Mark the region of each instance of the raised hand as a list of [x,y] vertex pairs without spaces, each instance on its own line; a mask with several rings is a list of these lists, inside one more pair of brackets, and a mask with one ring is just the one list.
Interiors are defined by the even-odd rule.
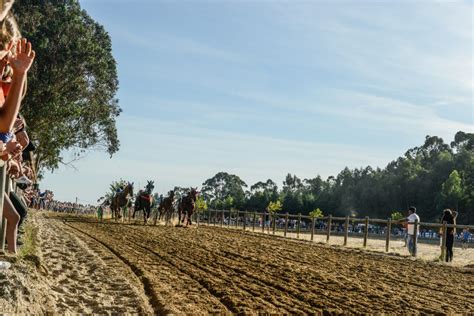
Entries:
[[9,57],[8,61],[9,61],[11,66],[13,70],[14,75],[18,75],[25,74],[30,68],[32,64],[35,57],[35,53],[32,49],[32,44],[24,38],[17,42],[16,55]]

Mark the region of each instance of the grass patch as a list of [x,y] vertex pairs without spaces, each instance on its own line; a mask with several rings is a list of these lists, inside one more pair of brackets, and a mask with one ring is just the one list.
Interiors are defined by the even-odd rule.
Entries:
[[38,234],[39,228],[29,221],[24,225],[24,234],[22,239],[23,245],[19,248],[18,258],[21,259],[33,262],[36,266],[40,266],[40,260],[38,254]]

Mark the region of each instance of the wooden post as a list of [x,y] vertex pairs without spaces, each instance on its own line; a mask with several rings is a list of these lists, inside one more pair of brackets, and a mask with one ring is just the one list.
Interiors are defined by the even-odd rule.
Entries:
[[441,251],[441,261],[444,262],[445,262],[446,258],[446,249],[447,231],[447,222],[445,221],[443,221],[442,234]]
[[195,212],[196,216],[196,224],[198,228],[200,221],[200,212],[198,211],[199,212]]
[[0,244],[0,252],[5,253],[6,234],[7,219],[5,219],[7,218],[3,219],[1,227],[1,232],[0,239],[1,237]]
[[223,227],[225,214],[224,210],[222,210],[220,226]]
[[247,221],[246,223],[247,219],[247,211],[245,211],[244,214],[243,230],[245,231],[246,229]]
[[156,226],[158,217],[158,212],[159,212],[158,208],[156,208],[154,216],[153,225]]
[[208,212],[207,217],[208,215],[208,226],[210,226],[211,222],[211,218],[212,210],[209,209]]
[[6,219],[3,219],[3,210],[5,191],[6,173],[7,171],[5,162],[2,161],[4,160],[0,160],[0,166],[1,164],[0,173],[0,221],[1,225],[0,239],[1,237],[0,244],[0,251],[4,251],[5,246],[6,226]]
[[390,240],[391,235],[391,231],[392,219],[390,218],[388,218],[387,224],[386,241],[386,252],[390,251],[389,250]]
[[285,220],[285,224],[284,237],[286,237],[287,236],[288,228],[289,215],[287,211],[286,213]]
[[326,242],[329,243],[331,231],[332,223],[332,215],[329,215],[328,218],[327,236]]
[[264,211],[262,214],[262,233],[266,232],[265,231],[265,219],[266,215]]
[[239,216],[239,211],[236,211],[236,215],[235,218],[236,216],[235,221],[235,227],[238,228]]
[[314,239],[315,225],[316,219],[313,215],[311,223],[311,241],[315,240]]
[[275,235],[276,229],[276,213],[274,213],[272,217],[273,217],[273,235]]
[[255,231],[256,219],[256,212],[254,212],[253,215],[252,231],[253,232]]
[[418,219],[415,219],[414,226],[414,237],[413,235],[414,251],[413,256],[416,257],[417,255],[417,242],[418,236],[417,238],[418,232],[418,226],[419,224]]
[[365,226],[364,237],[363,246],[364,248],[367,247],[367,243],[369,228],[369,218],[367,215],[365,218]]
[[347,246],[348,240],[349,223],[349,216],[346,216],[345,222],[344,233],[344,244],[342,245]]
[[301,213],[299,213],[298,216],[297,232],[297,238],[299,238],[301,226]]

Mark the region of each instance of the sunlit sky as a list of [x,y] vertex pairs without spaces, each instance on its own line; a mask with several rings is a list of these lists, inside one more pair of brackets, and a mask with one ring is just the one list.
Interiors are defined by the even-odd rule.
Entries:
[[123,178],[143,187],[148,179],[156,181],[155,191],[163,193],[175,186],[199,186],[219,171],[237,174],[249,185],[270,178],[280,185],[288,172],[303,178],[336,175],[345,167],[384,167],[408,149],[422,144],[426,135],[437,135],[450,142],[457,131],[474,132],[473,79],[473,5],[471,1],[235,1],[81,0],[82,7],[110,33],[118,66],[120,86],[118,96],[123,112],[117,121],[122,148],[112,159],[104,152],[92,152],[76,164],[76,169],[62,167],[53,174],[47,173],[40,187],[53,189],[57,199],[93,203],[106,192],[111,181]]

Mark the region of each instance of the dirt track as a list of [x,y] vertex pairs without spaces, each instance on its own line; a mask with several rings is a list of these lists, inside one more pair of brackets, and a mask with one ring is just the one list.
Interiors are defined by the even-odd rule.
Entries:
[[[381,312],[397,313],[418,312],[424,313],[449,312],[474,312],[474,275],[472,271],[355,250],[291,241],[238,231],[203,227],[189,229],[162,226],[150,227],[110,223],[100,224],[73,219],[61,224],[66,231],[73,232],[89,245],[102,249],[102,255],[116,258],[114,270],[124,278],[132,277],[141,281],[141,290],[146,294],[154,311],[158,313],[179,313],[240,312],[253,313],[261,311],[281,313],[350,312],[354,313]],[[134,291],[130,290],[123,295],[129,300]],[[57,223],[59,219],[49,219]]]

